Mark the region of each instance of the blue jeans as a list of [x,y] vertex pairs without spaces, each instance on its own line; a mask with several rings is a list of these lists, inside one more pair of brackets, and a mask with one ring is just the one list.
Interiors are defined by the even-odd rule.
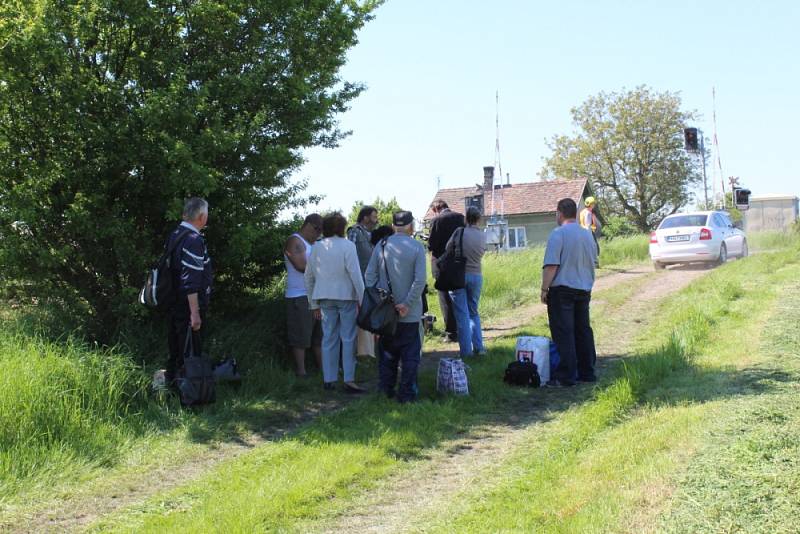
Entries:
[[484,352],[480,319],[478,308],[482,286],[482,275],[466,273],[466,288],[450,292],[458,330],[458,338],[461,357]]
[[355,301],[325,299],[320,301],[320,307],[322,311],[322,328],[323,332],[322,351],[323,381],[328,382],[336,382],[338,378],[339,362],[341,357],[345,383],[355,381],[355,373],[356,363],[355,358],[356,338],[357,334],[356,325],[357,310]]
[[397,398],[401,402],[407,402],[415,400],[418,392],[417,381],[417,373],[421,355],[420,325],[417,321],[412,323],[398,323],[396,332],[394,336],[381,336],[379,343],[379,365],[380,389],[390,397],[394,396],[398,373],[398,364],[402,363],[402,370]]

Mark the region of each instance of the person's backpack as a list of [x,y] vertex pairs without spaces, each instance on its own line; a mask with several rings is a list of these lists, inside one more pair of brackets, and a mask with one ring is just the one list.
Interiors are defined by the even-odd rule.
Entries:
[[175,291],[171,269],[172,254],[177,247],[192,230],[184,227],[168,247],[165,243],[165,250],[159,259],[157,263],[148,270],[145,282],[139,294],[139,303],[147,307],[154,309],[162,309],[175,302]]
[[195,406],[214,403],[216,399],[216,383],[212,363],[208,358],[200,355],[195,355],[193,347],[191,327],[190,325],[184,349],[184,364],[178,371],[175,381],[180,397],[180,401],[183,406]]
[[535,364],[529,361],[513,361],[508,366],[505,372],[504,378],[504,382],[513,385],[533,387],[540,387],[541,384],[539,375]]

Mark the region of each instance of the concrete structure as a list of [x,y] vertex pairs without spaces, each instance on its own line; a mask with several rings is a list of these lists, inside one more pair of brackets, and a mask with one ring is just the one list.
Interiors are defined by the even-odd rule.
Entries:
[[744,212],[744,228],[746,232],[777,231],[787,231],[800,215],[797,196],[789,195],[760,195],[750,197],[750,208]]
[[[550,232],[556,225],[555,215],[557,202],[563,198],[572,198],[578,205],[579,212],[584,207],[583,199],[591,194],[586,179],[570,180],[557,180],[516,184],[494,185],[494,167],[484,167],[483,183],[470,187],[443,189],[437,192],[433,200],[440,199],[445,200],[453,211],[465,213],[468,206],[475,205],[479,207],[484,215],[483,224],[500,230],[499,248],[514,249],[545,243]],[[427,225],[434,216],[429,208],[422,221]]]

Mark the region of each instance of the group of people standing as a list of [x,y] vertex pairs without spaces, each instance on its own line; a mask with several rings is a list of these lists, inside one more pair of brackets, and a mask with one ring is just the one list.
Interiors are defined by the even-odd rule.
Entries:
[[[421,356],[423,331],[422,320],[426,307],[427,261],[425,247],[416,239],[413,214],[407,211],[394,212],[391,226],[378,227],[378,212],[374,207],[364,206],[359,213],[356,224],[347,229],[347,220],[338,212],[322,217],[316,213],[308,216],[298,232],[289,237],[284,248],[287,279],[286,299],[288,341],[294,355],[297,376],[306,376],[305,355],[308,348],[313,351],[322,370],[324,389],[333,389],[338,381],[340,365],[343,372],[343,390],[349,393],[361,393],[365,390],[355,382],[356,355],[373,356],[379,358],[380,389],[390,397],[396,396],[401,403],[413,400],[417,397],[417,369]],[[444,201],[437,201],[431,206],[435,216],[428,241],[434,277],[438,274],[437,260],[445,254],[458,254],[466,258],[466,288],[440,292],[439,298],[443,313],[447,340],[458,341],[462,357],[485,354],[478,309],[482,284],[481,263],[485,248],[485,236],[478,226],[481,216],[479,210],[472,208],[464,215],[451,211]],[[399,318],[395,336],[375,336],[357,327],[357,316],[364,289],[375,285],[391,292]]]
[[[378,357],[381,392],[404,403],[417,399],[417,371],[421,357],[427,274],[427,255],[424,245],[415,238],[414,216],[408,211],[394,212],[391,226],[378,226],[378,211],[367,205],[359,212],[356,224],[349,228],[341,213],[307,215],[299,230],[286,240],[283,251],[287,274],[285,294],[288,344],[292,352],[297,376],[308,377],[304,360],[310,348],[323,375],[324,389],[335,389],[341,367],[344,391],[356,394],[366,392],[355,380],[357,354]],[[549,236],[543,267],[541,302],[547,304],[551,334],[562,356],[552,385],[571,385],[578,381],[595,381],[595,352],[593,334],[589,321],[589,305],[598,253],[596,241],[578,222],[576,203],[570,198],[558,202],[557,227]],[[445,340],[458,342],[461,357],[485,355],[479,308],[483,284],[482,261],[486,247],[485,233],[480,229],[481,212],[475,207],[468,208],[465,216],[450,209],[446,202],[438,199],[430,207],[434,215],[428,240],[432,272],[437,277],[442,256],[454,254],[465,259],[465,288],[439,292],[439,302],[444,320]],[[201,233],[208,220],[208,202],[192,197],[184,206],[182,223],[171,233],[167,244],[172,253],[170,267],[177,296],[169,311],[169,358],[166,371],[167,382],[171,383],[182,363],[184,348],[190,344],[194,353],[202,353],[202,329],[211,294],[213,271],[205,239]],[[391,293],[399,320],[394,336],[376,336],[357,328],[357,314],[366,287],[378,287]]]
[[[341,364],[344,391],[356,394],[366,392],[355,380],[356,355],[378,356],[379,360],[380,389],[389,396],[406,403],[417,398],[417,369],[421,355],[422,340],[420,329],[423,311],[423,295],[427,277],[425,251],[421,243],[414,238],[414,219],[410,211],[394,212],[391,226],[377,228],[378,214],[374,207],[366,206],[359,212],[357,224],[348,229],[346,219],[338,212],[322,217],[315,213],[306,218],[299,232],[289,237],[283,250],[287,271],[287,327],[289,344],[294,354],[297,376],[306,376],[305,353],[310,347],[318,358],[318,364],[323,372],[323,387],[328,390],[335,389]],[[398,317],[398,325],[394,336],[380,336],[376,344],[373,334],[357,328],[357,316],[365,288],[377,285],[391,292]],[[402,363],[402,370],[398,383],[398,368]]]

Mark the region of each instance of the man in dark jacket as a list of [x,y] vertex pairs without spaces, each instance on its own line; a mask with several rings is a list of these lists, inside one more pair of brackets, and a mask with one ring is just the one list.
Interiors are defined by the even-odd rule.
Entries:
[[208,219],[208,203],[202,198],[190,198],[185,204],[180,225],[170,234],[167,247],[170,247],[175,240],[181,240],[174,248],[170,261],[170,268],[173,279],[173,286],[176,290],[176,298],[168,312],[168,334],[169,356],[166,368],[166,384],[172,384],[183,362],[187,339],[190,334],[193,353],[199,355],[202,350],[205,318],[209,303],[213,279],[213,271],[205,239],[200,232],[206,226]]
[[[435,217],[432,222],[428,244],[432,257],[432,272],[435,279],[438,275],[437,260],[444,254],[446,245],[450,238],[457,228],[465,227],[465,219],[463,215],[450,210],[448,205],[444,200],[438,199],[431,204],[431,209]],[[457,341],[457,325],[450,296],[447,291],[438,291],[439,301],[445,324],[445,336],[448,341]]]
[[378,213],[377,209],[371,206],[365,206],[359,211],[357,223],[347,230],[347,238],[356,245],[356,248],[362,276],[364,276],[374,248],[371,242],[371,232],[376,228],[378,221]]

